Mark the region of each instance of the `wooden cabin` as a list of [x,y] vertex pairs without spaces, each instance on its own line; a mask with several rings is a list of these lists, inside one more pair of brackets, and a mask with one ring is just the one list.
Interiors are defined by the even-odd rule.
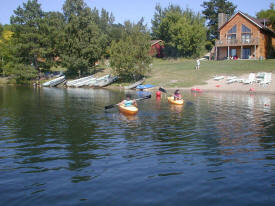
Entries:
[[152,40],[151,43],[151,48],[149,53],[152,57],[153,56],[160,58],[164,57],[164,42],[161,40]]
[[273,51],[271,47],[275,48],[275,34],[273,30],[271,25],[267,19],[257,19],[239,11],[229,19],[227,20],[224,14],[219,15],[219,40],[216,40],[215,47],[213,52],[216,60],[233,59],[265,59],[269,57]]

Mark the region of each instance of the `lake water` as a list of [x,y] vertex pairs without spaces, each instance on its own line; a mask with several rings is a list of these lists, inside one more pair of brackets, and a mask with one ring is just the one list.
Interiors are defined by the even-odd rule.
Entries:
[[[183,93],[185,100],[185,106],[169,105],[165,98],[157,99],[153,95],[151,99],[139,102],[139,114],[131,117],[120,114],[116,108],[104,112],[104,106],[116,103],[125,97],[124,91],[114,91],[98,89],[73,89],[13,87],[0,87],[0,205],[40,206],[49,205],[215,205],[275,205],[275,96],[269,96],[223,93],[194,95],[189,92]],[[134,97],[139,97],[145,94],[132,92]]]

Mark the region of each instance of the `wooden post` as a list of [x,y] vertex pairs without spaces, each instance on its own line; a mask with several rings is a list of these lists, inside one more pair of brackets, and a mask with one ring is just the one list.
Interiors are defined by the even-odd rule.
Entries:
[[228,61],[230,59],[229,52],[229,45],[228,48],[228,57],[227,55]]
[[215,53],[216,51],[215,60],[218,60],[218,55],[217,57],[218,54],[218,50],[217,52],[218,48],[219,47],[215,47]]
[[255,58],[253,59],[257,59],[257,47],[255,43],[254,48],[255,49],[254,52]]

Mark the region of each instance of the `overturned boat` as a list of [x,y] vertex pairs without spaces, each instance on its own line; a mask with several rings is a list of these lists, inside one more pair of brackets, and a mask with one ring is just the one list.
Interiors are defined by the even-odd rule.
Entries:
[[136,82],[135,83],[128,86],[124,86],[124,89],[133,89],[140,85],[144,83],[145,79],[145,78],[142,79]]
[[82,83],[86,82],[91,79],[96,79],[92,76],[93,75],[81,78],[74,80],[69,81],[65,84],[69,87],[76,87],[77,84],[77,88],[78,87],[82,85]]
[[57,85],[62,83],[66,80],[65,77],[66,76],[62,76],[57,78],[56,78],[52,80],[46,82],[41,85],[44,87],[53,87],[57,86]]
[[110,75],[106,75],[102,77],[96,79],[95,83],[90,85],[90,86],[97,87],[103,87],[107,86],[117,80],[117,77],[115,76]]

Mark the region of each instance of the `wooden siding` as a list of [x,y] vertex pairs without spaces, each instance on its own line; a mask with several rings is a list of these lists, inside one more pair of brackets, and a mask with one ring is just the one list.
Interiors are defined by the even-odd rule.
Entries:
[[[237,56],[241,58],[241,48],[251,48],[251,55],[255,55],[256,58],[261,58],[259,57],[267,58],[269,54],[269,52],[272,46],[275,46],[275,38],[271,37],[271,35],[261,29],[253,23],[244,17],[242,14],[238,13],[227,23],[220,29],[220,39],[216,41],[216,45],[218,49],[218,55],[217,59],[223,59],[228,56],[227,55],[228,51],[228,46],[231,48],[237,48]],[[254,40],[248,43],[250,44],[244,44],[242,41],[242,25],[244,25],[250,29],[251,31],[251,40]],[[237,28],[236,35],[236,41],[229,41],[227,40],[228,32],[235,24]],[[256,52],[255,49],[255,44],[256,46]]]

